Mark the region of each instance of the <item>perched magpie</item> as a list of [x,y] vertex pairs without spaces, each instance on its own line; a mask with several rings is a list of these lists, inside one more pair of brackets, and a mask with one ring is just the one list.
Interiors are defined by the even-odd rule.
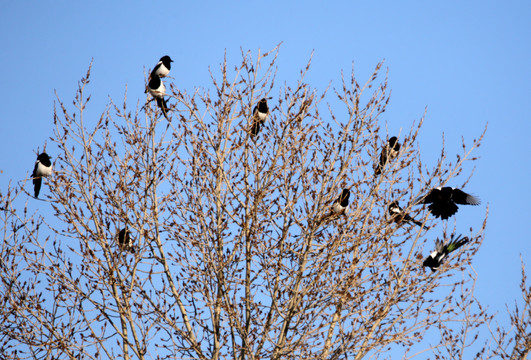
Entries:
[[479,205],[480,201],[478,198],[468,194],[459,189],[448,187],[437,187],[432,189],[429,193],[416,199],[415,204],[430,204],[428,207],[429,211],[436,217],[441,217],[442,220],[447,219],[458,211],[458,206],[455,204],[470,205]]
[[42,176],[50,176],[52,171],[52,165],[50,159],[51,157],[47,154],[43,152],[37,158],[32,175],[34,187],[34,194],[36,199],[39,194],[42,182]]
[[443,262],[443,259],[452,252],[456,250],[460,247],[465,244],[469,241],[468,237],[462,238],[460,234],[455,240],[451,240],[448,244],[444,245],[442,240],[436,239],[436,250],[431,253],[423,262],[423,266],[428,267],[433,271],[436,271]]
[[385,165],[391,160],[397,157],[400,149],[400,145],[397,140],[398,139],[394,136],[389,139],[387,144],[383,148],[381,153],[380,158],[378,163],[374,165],[374,176],[380,175]]
[[135,250],[133,244],[133,240],[128,229],[126,228],[122,228],[124,229],[120,230],[116,237],[119,247],[123,250],[130,251],[131,253],[135,253]]
[[428,229],[428,227],[422,225],[422,222],[415,220],[400,207],[398,201],[393,201],[388,207],[388,212],[391,217],[393,221],[399,224],[403,222],[411,222],[425,229]]
[[348,189],[343,189],[342,193],[341,194],[334,202],[331,207],[331,215],[335,214],[336,215],[341,215],[345,213],[348,208],[349,204],[350,190]]
[[155,75],[159,76],[161,78],[166,77],[169,73],[171,69],[171,62],[174,62],[173,61],[169,56],[165,55],[165,56],[161,57],[159,61],[154,68],[151,73],[150,78],[154,76]]
[[163,82],[158,75],[152,74],[151,78],[148,84],[148,90],[151,95],[156,99],[157,104],[162,111],[167,120],[167,113],[168,109],[166,101],[163,97],[166,95],[166,91],[165,86]]
[[267,118],[269,113],[269,109],[267,103],[267,98],[262,98],[254,108],[253,113],[252,119],[253,123],[251,130],[251,136],[256,136],[259,132],[261,127],[264,123]]

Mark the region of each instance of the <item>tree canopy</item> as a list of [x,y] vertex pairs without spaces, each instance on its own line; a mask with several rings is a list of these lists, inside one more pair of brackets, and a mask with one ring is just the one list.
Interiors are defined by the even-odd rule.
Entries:
[[[523,267],[522,291],[527,300],[525,309],[513,311],[513,329],[494,328],[490,313],[474,298],[475,273],[470,265],[484,238],[487,213],[476,207],[482,226],[462,235],[470,240],[449,255],[435,272],[421,265],[435,247],[435,238],[446,242],[456,235],[453,219],[459,223],[459,212],[449,220],[438,219],[414,201],[434,187],[453,186],[465,190],[469,177],[457,182],[466,161],[474,161],[471,152],[481,144],[483,133],[451,160],[442,143],[440,157],[424,164],[417,143],[424,116],[398,134],[387,134],[382,116],[389,102],[388,82],[379,63],[367,82],[360,84],[353,73],[342,77],[340,87],[318,90],[305,81],[310,61],[295,84],[277,85],[276,49],[256,56],[243,52],[240,64],[231,67],[225,58],[218,71],[211,71],[212,89],[185,90],[170,75],[160,80],[165,83],[167,111],[146,95],[146,102],[131,110],[125,95],[122,104],[111,101],[99,118],[86,117],[90,69],[80,82],[72,108],[58,98],[53,117],[54,134],[47,145],[53,161],[53,174],[42,182],[42,207],[50,206],[49,215],[27,212],[27,205],[16,205],[25,197],[34,202],[29,180],[0,194],[4,240],[2,248],[0,314],[0,353],[3,358],[164,359],[342,359],[387,358],[398,350],[404,358],[469,358],[477,353],[480,358],[525,356],[529,350],[529,292]],[[338,214],[331,208],[344,189],[349,189],[348,208]],[[255,107],[262,98],[268,101],[267,117],[261,119],[257,131]],[[401,145],[394,158],[385,146],[393,135]],[[393,217],[387,210],[392,202],[401,204],[402,218]],[[482,338],[489,328],[493,341]],[[442,232],[434,225],[444,222]]]

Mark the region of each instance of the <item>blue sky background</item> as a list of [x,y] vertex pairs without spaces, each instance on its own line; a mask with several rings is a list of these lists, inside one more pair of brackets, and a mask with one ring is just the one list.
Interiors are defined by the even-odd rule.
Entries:
[[[79,80],[85,73],[92,58],[94,62],[89,90],[92,95],[91,113],[99,115],[110,98],[120,103],[127,85],[129,105],[144,101],[144,68],[150,68],[166,53],[174,59],[172,74],[178,87],[190,92],[196,87],[209,86],[208,66],[217,70],[226,49],[229,64],[240,63],[240,47],[256,54],[258,50],[267,51],[282,42],[278,63],[277,82],[292,84],[315,51],[307,82],[322,92],[332,80],[332,86],[340,86],[341,69],[348,75],[354,62],[358,82],[366,82],[378,62],[384,59],[389,71],[389,84],[392,91],[389,107],[382,120],[387,121],[390,133],[404,132],[428,110],[419,141],[423,161],[433,165],[439,155],[443,132],[449,157],[461,152],[461,136],[469,145],[489,124],[484,143],[473,155],[480,156],[474,177],[465,190],[480,197],[483,202],[479,208],[460,207],[458,229],[468,233],[468,226],[479,227],[488,205],[489,211],[486,238],[472,265],[478,275],[476,294],[482,304],[502,313],[498,320],[506,324],[505,304],[521,303],[520,280],[520,255],[531,270],[530,195],[531,162],[529,156],[531,77],[531,1],[460,1],[298,2],[279,1],[257,2],[158,2],[132,1],[125,3],[96,1],[86,2],[59,1],[25,3],[5,0],[0,6],[0,38],[3,50],[0,59],[1,90],[0,189],[5,190],[10,180],[19,181],[30,175],[36,157],[35,153],[53,133],[54,88],[65,103],[71,104]],[[48,140],[48,153],[53,156],[55,151]]]

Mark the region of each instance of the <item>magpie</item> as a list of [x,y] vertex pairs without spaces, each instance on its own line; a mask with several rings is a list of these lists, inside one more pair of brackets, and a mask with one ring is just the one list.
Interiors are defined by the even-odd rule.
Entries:
[[163,82],[157,74],[152,74],[151,78],[148,84],[148,90],[151,95],[156,99],[157,104],[162,111],[167,120],[168,119],[167,114],[168,109],[166,100],[164,98],[166,90]]
[[411,222],[425,229],[428,229],[428,227],[422,225],[422,222],[415,220],[400,207],[398,201],[393,201],[388,207],[388,212],[391,217],[393,221],[399,224],[403,222]]
[[50,176],[52,171],[52,165],[50,159],[51,157],[47,154],[43,152],[37,158],[32,175],[34,188],[34,194],[35,198],[38,198],[42,182],[42,176]]
[[252,121],[253,123],[251,130],[251,136],[256,136],[259,132],[261,127],[264,123],[267,118],[269,113],[269,109],[267,103],[267,98],[262,98],[254,108],[253,111]]
[[329,215],[341,215],[345,213],[348,208],[349,204],[350,190],[348,189],[343,189],[342,193],[340,195],[334,202],[331,207],[331,214]]
[[428,267],[434,272],[436,271],[443,262],[443,259],[452,252],[456,250],[460,247],[465,244],[469,241],[469,237],[463,237],[462,238],[460,234],[455,240],[451,240],[448,244],[444,245],[442,240],[436,239],[436,250],[431,253],[423,262],[423,266]]
[[119,246],[122,250],[130,251],[131,253],[135,253],[135,250],[133,244],[133,240],[128,229],[126,228],[122,228],[116,236],[117,241]]
[[436,218],[441,217],[442,220],[447,219],[458,211],[458,206],[455,204],[470,205],[480,205],[480,200],[476,197],[468,194],[459,189],[450,187],[437,187],[432,189],[429,193],[416,199],[415,204],[429,204],[428,209]]
[[397,140],[398,139],[394,136],[389,139],[387,144],[383,148],[381,153],[380,158],[378,163],[374,165],[374,176],[380,175],[385,165],[391,160],[397,157],[400,149],[400,145]]
[[165,56],[161,57],[159,61],[154,68],[151,73],[150,78],[154,76],[155,75],[159,76],[161,78],[166,77],[169,73],[171,69],[171,62],[174,62],[173,61],[169,56],[165,55]]

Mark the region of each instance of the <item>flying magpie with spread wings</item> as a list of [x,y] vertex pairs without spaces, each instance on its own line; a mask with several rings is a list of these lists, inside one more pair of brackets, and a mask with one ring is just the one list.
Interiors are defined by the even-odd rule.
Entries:
[[445,258],[452,252],[456,250],[465,244],[469,241],[469,237],[462,237],[460,234],[456,239],[452,239],[450,242],[445,245],[442,240],[436,239],[436,249],[423,261],[423,266],[428,267],[433,271],[436,271],[440,266]]
[[459,189],[450,187],[436,187],[431,190],[425,195],[421,196],[415,200],[415,204],[429,204],[428,209],[436,218],[441,217],[442,220],[447,219],[458,211],[458,206],[455,204],[468,205],[479,205],[481,201],[477,197],[470,195]]

